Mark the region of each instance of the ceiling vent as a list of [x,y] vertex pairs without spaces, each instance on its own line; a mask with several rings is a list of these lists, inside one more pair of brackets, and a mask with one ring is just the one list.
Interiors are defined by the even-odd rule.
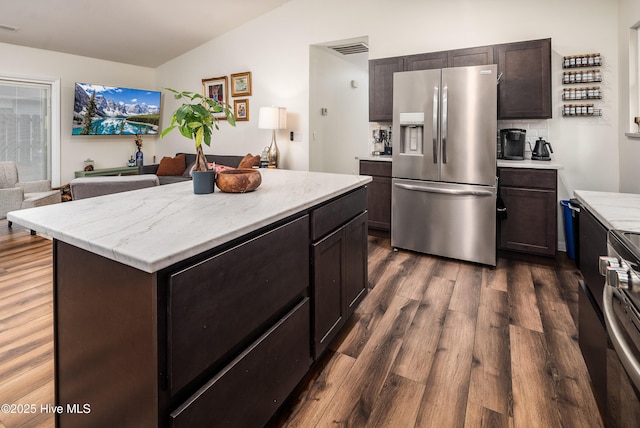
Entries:
[[369,52],[368,45],[362,42],[361,42],[351,44],[335,46],[330,46],[330,48],[339,53],[343,55],[347,55],[365,53]]
[[18,29],[18,27],[10,26],[11,25],[0,24],[0,30],[3,30],[12,32],[16,32]]

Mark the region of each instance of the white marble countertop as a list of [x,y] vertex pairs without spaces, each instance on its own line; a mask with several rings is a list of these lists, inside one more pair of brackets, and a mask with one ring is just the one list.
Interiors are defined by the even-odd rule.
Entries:
[[640,232],[640,194],[590,191],[580,190],[575,190],[574,195],[603,225],[609,229],[618,229],[637,232]]
[[392,160],[392,155],[378,155],[369,154],[369,155],[359,156],[355,159],[361,160],[374,161],[382,161],[391,162]]
[[497,159],[497,167],[506,168],[504,167],[515,168],[521,168],[544,169],[553,169],[560,170],[565,169],[563,165],[553,160],[549,161],[537,161],[529,159],[521,160],[509,160]]
[[213,248],[366,184],[372,180],[367,176],[261,169],[262,184],[256,191],[243,194],[222,193],[217,188],[215,193],[207,195],[195,195],[190,181],[11,212],[7,215],[9,220],[59,240],[149,273],[158,271],[175,263]]
[[[553,169],[560,170],[565,169],[563,165],[553,160],[549,161],[535,161],[530,159],[520,160],[507,160],[497,159],[497,167],[544,169]],[[369,155],[357,156],[357,160],[380,161],[392,162],[392,155]]]

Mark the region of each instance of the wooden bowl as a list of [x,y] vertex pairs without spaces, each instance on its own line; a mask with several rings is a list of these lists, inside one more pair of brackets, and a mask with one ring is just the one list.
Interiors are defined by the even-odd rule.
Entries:
[[216,180],[216,185],[221,191],[231,193],[241,193],[253,191],[261,185],[261,173],[256,169],[237,169],[233,170],[224,170],[219,173]]

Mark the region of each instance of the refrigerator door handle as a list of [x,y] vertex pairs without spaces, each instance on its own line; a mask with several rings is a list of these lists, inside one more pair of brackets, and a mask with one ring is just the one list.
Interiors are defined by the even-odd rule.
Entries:
[[428,187],[398,183],[393,184],[399,188],[414,191],[418,191],[430,193],[446,194],[450,195],[465,196],[494,196],[493,192],[486,190],[461,190],[440,188],[432,187]]
[[438,123],[438,118],[439,96],[439,90],[438,86],[434,86],[433,105],[433,121],[432,134],[433,136],[432,141],[433,161],[434,165],[438,163],[437,137]]
[[448,128],[448,101],[447,97],[448,93],[448,89],[447,85],[443,85],[442,102],[442,132],[441,130],[442,138],[442,163],[445,164],[447,163],[447,150]]

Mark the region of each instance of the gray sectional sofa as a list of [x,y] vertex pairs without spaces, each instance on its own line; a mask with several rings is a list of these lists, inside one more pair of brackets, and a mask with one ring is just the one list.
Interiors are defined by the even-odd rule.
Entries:
[[[160,185],[173,183],[183,181],[191,180],[190,172],[192,164],[195,162],[196,154],[186,153],[176,153],[176,156],[183,154],[185,155],[185,160],[184,171],[182,175],[158,175]],[[213,162],[217,165],[224,165],[230,167],[236,168],[244,156],[228,155],[215,155],[207,154],[206,157],[209,162]],[[139,174],[157,174],[159,164],[152,164],[148,165],[139,166]]]

